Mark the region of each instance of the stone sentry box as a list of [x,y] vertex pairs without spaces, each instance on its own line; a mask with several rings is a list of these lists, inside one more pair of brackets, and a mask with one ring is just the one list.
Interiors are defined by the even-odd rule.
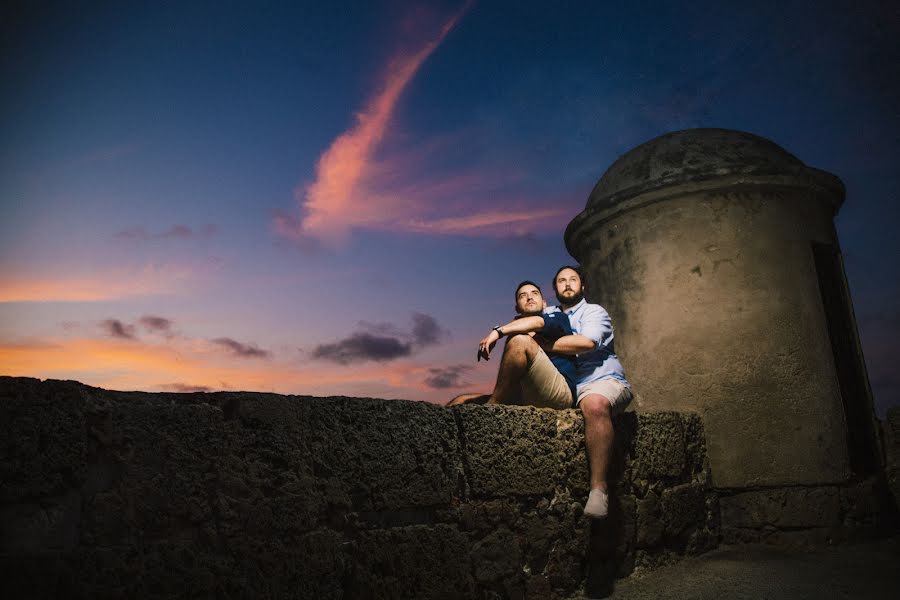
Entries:
[[880,468],[872,401],[849,298],[833,219],[844,199],[844,186],[836,176],[807,166],[771,141],[746,133],[716,129],[696,129],[665,134],[626,153],[610,167],[593,189],[585,210],[570,223],[564,236],[568,250],[585,268],[588,298],[607,307],[615,323],[617,349],[637,393],[637,411],[697,411],[704,420],[714,485],[719,488],[829,484],[870,475]]

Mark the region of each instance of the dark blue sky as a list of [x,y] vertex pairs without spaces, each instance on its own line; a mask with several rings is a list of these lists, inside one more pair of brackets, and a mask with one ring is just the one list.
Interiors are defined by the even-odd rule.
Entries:
[[[594,183],[617,157],[644,141],[673,130],[694,127],[733,128],[770,138],[809,165],[837,174],[847,185],[847,201],[836,220],[878,409],[900,403],[900,381],[894,366],[900,333],[897,235],[900,141],[900,19],[896,2],[681,3],[527,2],[388,2],[11,3],[2,8],[0,68],[0,280],[8,291],[0,302],[0,346],[13,374],[73,378],[108,387],[153,389],[248,388],[307,393],[340,393],[439,400],[462,389],[488,387],[494,367],[474,367],[470,355],[485,326],[509,317],[511,287],[524,278],[545,281],[567,256],[560,238],[565,224],[581,210]],[[364,331],[396,341],[399,355],[373,355],[356,369],[310,360],[316,349]],[[409,345],[416,314],[433,317],[438,340],[426,347]],[[148,314],[171,323],[165,331],[145,325]]]

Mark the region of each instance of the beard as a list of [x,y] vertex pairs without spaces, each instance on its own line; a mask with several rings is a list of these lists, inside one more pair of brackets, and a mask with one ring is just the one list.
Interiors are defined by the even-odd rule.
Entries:
[[579,291],[569,298],[563,297],[557,290],[556,295],[557,299],[561,305],[566,306],[573,306],[577,304],[582,300],[584,296],[582,291]]

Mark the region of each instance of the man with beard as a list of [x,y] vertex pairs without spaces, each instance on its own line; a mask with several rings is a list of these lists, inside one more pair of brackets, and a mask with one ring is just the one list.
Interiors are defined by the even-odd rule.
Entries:
[[575,395],[575,361],[572,355],[545,352],[541,346],[551,344],[558,338],[572,334],[569,318],[561,312],[546,314],[542,312],[546,306],[539,286],[532,281],[524,281],[517,286],[515,296],[515,307],[518,314],[517,318],[507,324],[495,326],[479,343],[477,360],[489,360],[492,350],[500,338],[508,337],[501,360],[493,393],[489,395],[475,394],[463,394],[452,399],[447,406],[453,406],[466,403],[508,404],[522,404],[555,408],[572,408]]
[[607,311],[599,305],[588,303],[583,299],[584,286],[580,268],[572,266],[564,266],[558,270],[554,278],[554,287],[560,306],[548,308],[548,314],[567,314],[574,334],[558,338],[541,346],[549,352],[576,356],[577,372],[576,376],[577,392],[575,404],[581,408],[585,424],[585,441],[590,467],[591,490],[583,513],[595,518],[605,517],[608,512],[608,490],[606,478],[614,434],[611,417],[623,411],[634,397],[620,362],[614,351],[612,323]]

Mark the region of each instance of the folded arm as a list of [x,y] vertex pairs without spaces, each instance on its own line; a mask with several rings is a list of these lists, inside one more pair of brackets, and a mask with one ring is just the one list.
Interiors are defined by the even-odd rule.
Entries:
[[[541,330],[544,326],[544,320],[542,316],[536,315],[534,316],[521,317],[499,327],[504,336],[532,333]],[[482,359],[489,360],[490,352],[500,338],[500,334],[496,329],[492,329],[490,333],[479,342],[478,360]]]
[[583,335],[575,334],[563,336],[554,340],[548,340],[542,337],[538,341],[539,344],[545,351],[568,355],[575,355],[592,350],[596,347],[596,343],[591,339]]
[[578,331],[571,335],[564,336],[552,341],[542,339],[539,343],[545,351],[569,355],[575,355],[593,350],[602,344],[612,333],[611,319],[606,311],[598,305],[589,305],[585,307],[577,325]]

